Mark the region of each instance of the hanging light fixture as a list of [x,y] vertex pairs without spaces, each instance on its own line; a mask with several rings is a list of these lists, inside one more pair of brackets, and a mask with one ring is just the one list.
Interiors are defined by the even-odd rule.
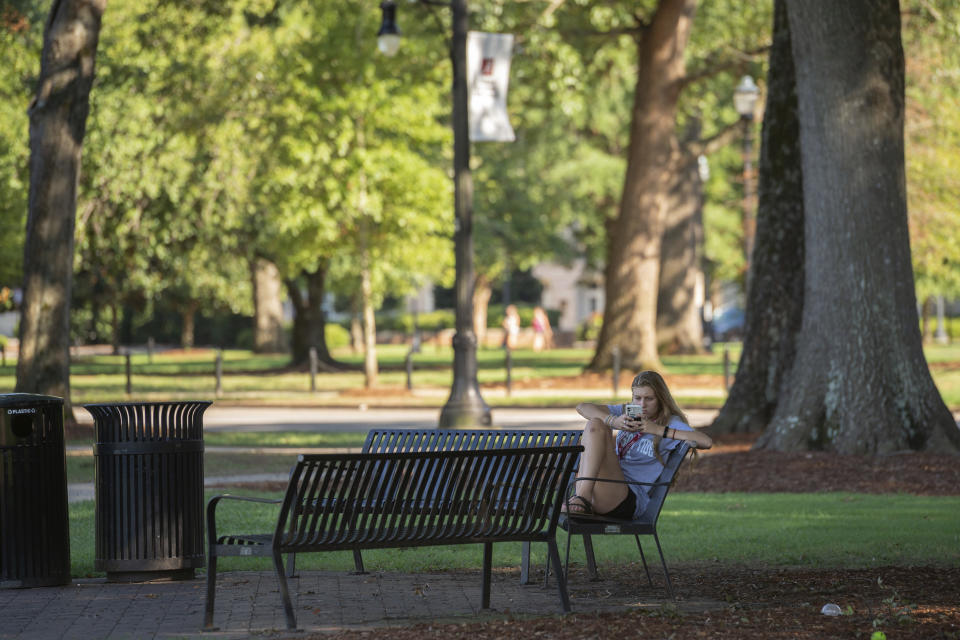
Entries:
[[396,5],[394,0],[383,0],[380,5],[382,12],[382,20],[380,28],[377,35],[377,42],[379,51],[383,54],[389,57],[393,57],[398,51],[401,41],[400,32],[396,24]]

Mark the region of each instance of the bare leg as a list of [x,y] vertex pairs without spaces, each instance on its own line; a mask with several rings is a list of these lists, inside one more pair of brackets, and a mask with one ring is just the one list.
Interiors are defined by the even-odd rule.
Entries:
[[[598,419],[591,419],[587,423],[581,438],[581,444],[584,448],[580,461],[578,476],[624,481],[624,477],[615,450],[615,438],[611,429]],[[592,503],[596,512],[602,514],[610,511],[617,507],[627,495],[628,486],[617,482],[599,482],[583,480],[577,483],[576,494]]]

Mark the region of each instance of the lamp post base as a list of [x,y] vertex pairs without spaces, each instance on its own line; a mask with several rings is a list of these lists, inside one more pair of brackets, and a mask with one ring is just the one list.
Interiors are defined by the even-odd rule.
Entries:
[[473,393],[457,399],[452,395],[441,411],[439,422],[439,428],[465,428],[482,426],[487,427],[492,426],[492,418],[490,408],[477,393]]

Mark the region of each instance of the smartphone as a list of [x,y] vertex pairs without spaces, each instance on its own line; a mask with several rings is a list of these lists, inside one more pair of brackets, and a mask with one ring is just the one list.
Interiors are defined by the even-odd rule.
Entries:
[[642,406],[638,404],[625,404],[625,415],[629,418],[634,419],[638,419],[642,418],[642,412],[643,414]]

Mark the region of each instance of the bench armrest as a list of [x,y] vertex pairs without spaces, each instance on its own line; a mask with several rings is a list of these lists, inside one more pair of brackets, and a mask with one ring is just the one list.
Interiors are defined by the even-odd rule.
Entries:
[[225,499],[265,504],[279,504],[283,502],[281,499],[257,498],[259,497],[234,495],[230,494],[220,494],[213,497],[208,501],[207,508],[207,524],[208,542],[211,547],[216,544],[217,540],[215,517],[216,508],[220,501]]

